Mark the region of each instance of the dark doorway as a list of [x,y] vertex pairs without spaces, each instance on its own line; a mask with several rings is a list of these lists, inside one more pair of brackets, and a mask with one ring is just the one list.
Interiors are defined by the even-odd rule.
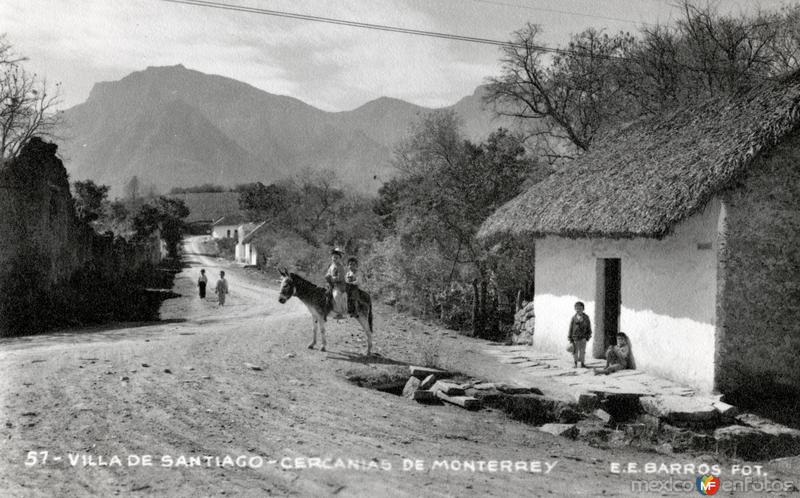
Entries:
[[619,258],[608,258],[603,260],[604,270],[603,328],[605,339],[605,347],[612,345],[616,345],[616,335],[619,331],[619,323],[621,308],[621,263]]

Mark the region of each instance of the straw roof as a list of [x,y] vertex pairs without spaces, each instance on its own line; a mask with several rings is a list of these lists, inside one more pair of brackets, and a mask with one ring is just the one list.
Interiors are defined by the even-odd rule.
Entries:
[[760,153],[767,151],[794,130],[800,121],[800,71],[779,80],[770,81],[750,91],[725,98],[715,98],[696,106],[680,109],[662,117],[640,120],[597,139],[590,151],[502,206],[484,222],[478,234],[479,238],[490,239],[504,234],[541,236],[550,234],[568,237],[595,237],[618,238],[643,237],[662,238],[678,222],[701,210],[716,193],[731,186]]

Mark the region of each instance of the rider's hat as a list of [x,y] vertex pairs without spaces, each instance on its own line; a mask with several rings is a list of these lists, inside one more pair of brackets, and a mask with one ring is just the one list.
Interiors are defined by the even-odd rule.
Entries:
[[343,252],[339,247],[334,247],[331,251],[331,255],[338,254],[339,256],[343,256],[344,253]]

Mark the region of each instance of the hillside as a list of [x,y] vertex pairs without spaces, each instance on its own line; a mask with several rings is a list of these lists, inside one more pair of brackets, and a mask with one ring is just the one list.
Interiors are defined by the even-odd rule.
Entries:
[[[375,193],[380,185],[394,174],[390,161],[394,145],[407,134],[411,124],[430,109],[396,99],[380,98],[347,112],[325,112],[294,98],[269,93],[230,78],[202,73],[179,66],[153,67],[133,73],[118,81],[97,83],[86,102],[65,111],[63,157],[72,178],[78,180],[89,178],[112,187],[112,195],[121,193],[123,184],[136,174],[143,184],[153,184],[163,193],[173,187],[210,183],[230,185],[253,181],[270,182],[295,175],[306,168],[335,170],[344,185],[364,193]],[[452,107],[463,119],[466,136],[480,140],[501,124],[482,108],[479,88],[475,94],[464,98]]]

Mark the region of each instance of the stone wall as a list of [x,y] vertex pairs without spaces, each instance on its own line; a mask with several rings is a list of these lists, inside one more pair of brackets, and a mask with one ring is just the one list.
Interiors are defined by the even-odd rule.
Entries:
[[800,364],[797,360],[800,346],[800,137],[796,132],[793,137],[756,161],[748,176],[723,196],[727,215],[725,241],[720,251],[719,314],[717,386],[722,392],[731,393],[742,391],[759,392],[769,389],[787,387],[800,388]]

